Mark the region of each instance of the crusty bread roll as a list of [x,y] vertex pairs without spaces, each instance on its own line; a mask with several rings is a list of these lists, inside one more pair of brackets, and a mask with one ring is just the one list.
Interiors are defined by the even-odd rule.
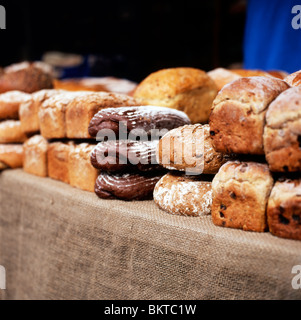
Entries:
[[21,104],[27,102],[31,99],[31,95],[18,91],[10,91],[0,95],[0,119],[11,119],[18,120],[19,118],[19,109]]
[[16,120],[8,120],[0,122],[0,142],[1,144],[20,143],[24,143],[27,138],[27,136],[25,135],[21,129],[21,125],[20,121]]
[[49,177],[55,180],[61,181],[68,184],[70,183],[69,168],[70,158],[70,154],[74,147],[74,142],[65,143],[59,142],[55,142],[49,144],[47,155],[48,173]]
[[157,184],[154,190],[154,200],[158,207],[167,212],[174,215],[193,216],[195,217],[200,216],[208,215],[211,213],[212,197],[212,189],[211,180],[207,179],[204,179],[204,176],[186,176],[182,174],[172,173],[168,173],[167,175],[163,176]]
[[301,179],[291,180],[287,179],[283,181],[277,181],[273,188],[268,202],[267,213],[268,222],[269,230],[273,235],[284,238],[299,240],[301,240]]
[[21,168],[23,165],[23,145],[21,144],[11,144],[13,145],[7,144],[3,144],[5,145],[0,145],[0,171],[9,168],[15,169],[17,168]]
[[28,93],[32,93],[44,89],[49,89],[53,88],[53,77],[51,73],[51,68],[47,65],[43,63],[39,62],[25,62],[12,65],[4,69],[4,72],[0,76],[0,93],[16,90],[21,91]]
[[265,117],[267,109],[271,102],[282,92],[289,88],[288,84],[282,80],[272,77],[248,77],[238,79],[223,87],[216,98],[213,103],[212,110],[210,117],[210,132],[215,149],[220,152],[228,153],[264,155],[263,142],[263,134],[265,122]]
[[207,74],[212,78],[216,85],[218,90],[219,91],[227,84],[242,77],[238,74],[226,69],[222,68],[216,68],[216,69],[209,71]]
[[280,172],[293,172],[301,170],[301,110],[300,106],[301,100],[301,87],[293,87],[280,94],[270,105],[266,115],[266,125],[264,131],[264,147],[266,158],[271,171]]
[[24,143],[24,159],[23,170],[28,173],[38,176],[43,177],[48,177],[47,163],[48,141],[43,137],[39,135],[35,135],[29,139]]
[[172,68],[168,69],[164,69],[151,74],[139,84],[134,94],[135,98],[143,99],[144,102],[149,105],[154,105],[172,108],[185,112],[189,117],[193,123],[207,123],[209,116],[212,103],[218,92],[217,88],[213,80],[204,71],[193,68]]
[[298,71],[297,71],[293,73],[288,75],[284,80],[285,81],[290,85],[290,86],[295,87],[301,86],[301,70],[300,70]]
[[250,162],[229,161],[221,167],[218,173],[214,178],[212,182],[213,199],[212,202],[212,215],[213,223],[218,226],[241,229],[248,231],[264,232],[267,228],[266,208],[269,196],[274,182],[271,174],[266,164]]
[[284,80],[289,74],[287,72],[280,70],[271,70],[267,72],[274,77],[278,78],[282,80]]
[[200,174],[216,174],[221,166],[230,158],[230,157],[214,150],[212,143],[209,125],[204,125],[196,124],[194,125],[188,125],[174,129],[167,133],[160,141],[157,148],[157,162],[164,167],[171,170],[185,171],[189,173]]
[[88,129],[90,122],[96,113],[103,109],[110,108],[116,108],[124,106],[139,106],[140,102],[133,98],[126,95],[113,93],[101,92],[96,93],[88,93],[74,98],[67,107],[66,112],[66,133],[68,138],[74,139],[81,138],[79,139],[92,138],[88,131]]
[[44,101],[51,97],[63,92],[62,90],[48,89],[44,89],[46,90],[41,90],[32,94],[31,95],[31,99],[27,100],[29,101],[23,102],[20,106],[19,115],[21,123],[21,128],[23,132],[31,134],[34,133],[38,133],[40,130],[39,117],[38,115],[40,107]]
[[99,174],[99,170],[95,169],[91,164],[90,160],[91,154],[95,146],[96,145],[92,145],[84,143],[74,147],[70,149],[69,160],[69,173],[70,185],[85,191],[94,192],[95,183],[97,178]]

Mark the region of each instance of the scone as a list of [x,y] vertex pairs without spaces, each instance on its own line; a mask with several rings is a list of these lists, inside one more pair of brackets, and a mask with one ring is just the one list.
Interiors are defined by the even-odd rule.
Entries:
[[174,215],[193,216],[195,217],[208,215],[211,213],[212,197],[212,187],[211,180],[202,176],[187,176],[177,173],[168,173],[167,175],[163,176],[157,184],[154,190],[154,200],[158,207],[167,212]]
[[11,119],[18,120],[19,118],[19,109],[21,104],[27,102],[31,99],[31,95],[18,91],[11,91],[6,93],[0,94],[0,119]]
[[193,68],[171,68],[157,71],[151,74],[139,84],[134,93],[135,98],[143,99],[146,104],[151,105],[167,107],[179,110],[185,112],[189,117],[193,123],[207,123],[209,118],[210,111],[212,103],[217,94],[218,90],[213,80],[204,71]]
[[283,181],[277,181],[275,185],[272,190],[268,203],[267,212],[269,231],[274,235],[279,237],[298,240],[301,240],[301,179],[291,180],[287,179]]
[[264,131],[264,147],[266,158],[271,171],[280,172],[295,172],[301,170],[301,110],[300,106],[301,100],[301,87],[294,87],[285,91],[272,102],[266,114],[266,125]]
[[160,141],[157,148],[157,162],[167,169],[171,170],[186,171],[186,173],[195,174],[216,174],[221,166],[227,161],[229,160],[229,156],[216,151],[213,147],[211,138],[210,137],[210,130],[209,125],[204,125],[197,124],[193,125],[188,125],[174,129],[167,133]]
[[212,202],[212,220],[215,225],[220,226],[245,230],[250,231],[263,232],[267,230],[267,225],[266,208],[268,200],[273,184],[273,179],[267,165],[253,162],[248,162],[230,161],[222,166],[212,182],[213,199]]
[[0,145],[0,171],[9,168],[13,169],[20,168],[23,166],[23,145],[21,144],[15,144],[9,145],[11,144],[7,144],[3,145]]
[[23,170],[28,173],[31,174],[42,177],[47,177],[48,175],[47,163],[48,141],[43,137],[39,135],[35,135],[29,139],[24,143],[24,161]]
[[70,185],[80,189],[86,191],[94,192],[95,183],[97,178],[99,174],[99,170],[95,169],[91,164],[90,160],[91,154],[95,146],[96,145],[91,145],[84,143],[74,147],[70,150],[69,159],[69,173]]
[[1,144],[18,143],[24,143],[27,138],[27,137],[23,132],[21,129],[21,125],[20,121],[16,120],[5,120],[7,121],[0,122],[0,142]]
[[247,78],[241,78],[223,87],[214,101],[210,118],[210,132],[215,149],[220,152],[227,153],[262,155],[264,154],[263,141],[263,135],[266,111],[271,102],[282,92],[289,88],[288,84],[282,80],[272,77],[251,77]]

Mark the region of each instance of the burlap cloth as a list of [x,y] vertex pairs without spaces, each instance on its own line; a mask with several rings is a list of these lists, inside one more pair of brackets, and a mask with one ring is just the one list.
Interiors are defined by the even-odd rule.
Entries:
[[210,217],[200,218],[176,217],[160,211],[153,202],[136,202],[104,201],[99,199],[92,193],[80,191],[62,183],[29,175],[20,170],[0,172],[0,264],[6,268],[7,278],[7,290],[0,292],[0,299],[69,299],[134,300],[219,299],[301,299],[301,290],[292,289],[292,266],[301,264],[301,242],[277,238],[268,233],[262,234],[222,228],[213,225]]

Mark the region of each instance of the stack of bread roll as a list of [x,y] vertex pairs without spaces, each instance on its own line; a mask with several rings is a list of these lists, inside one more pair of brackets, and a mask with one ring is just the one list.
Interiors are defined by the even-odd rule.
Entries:
[[140,106],[138,107],[124,107],[113,109],[112,108],[103,110],[97,113],[92,120],[89,127],[89,133],[100,142],[93,151],[91,158],[91,162],[94,167],[100,171],[96,184],[95,189],[96,194],[101,198],[106,199],[117,199],[129,201],[136,200],[147,200],[153,198],[153,192],[155,185],[165,173],[156,161],[156,149],[162,130],[167,131],[186,124],[190,124],[190,120],[185,113],[172,109],[154,106]]

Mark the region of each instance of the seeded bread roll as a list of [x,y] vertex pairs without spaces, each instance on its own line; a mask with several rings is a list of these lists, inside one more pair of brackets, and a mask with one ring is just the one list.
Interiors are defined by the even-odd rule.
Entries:
[[105,199],[117,199],[127,201],[134,201],[149,200],[153,199],[153,193],[156,183],[161,179],[162,175],[156,173],[154,174],[109,174],[105,172],[101,172],[96,182],[95,188],[95,192],[98,197]]
[[288,179],[283,181],[277,181],[275,185],[272,190],[269,200],[267,210],[267,214],[268,220],[269,230],[273,235],[284,238],[299,240],[301,240],[301,179],[291,180]]
[[167,175],[163,176],[157,184],[154,190],[154,200],[158,207],[167,212],[175,215],[192,216],[196,217],[201,216],[210,215],[212,202],[212,188],[211,181],[208,177],[204,178],[204,176],[186,176],[182,174],[174,173],[168,173]]
[[174,129],[169,132],[161,139],[157,148],[157,162],[167,169],[172,170],[185,171],[192,174],[216,174],[221,166],[227,161],[229,160],[229,156],[223,154],[218,152],[213,148],[212,141],[210,137],[210,130],[209,125],[204,125],[197,124],[193,125],[188,125]]
[[78,139],[92,138],[88,131],[88,129],[90,122],[94,116],[98,112],[103,109],[110,108],[116,108],[124,106],[136,106],[140,105],[140,102],[133,98],[125,95],[113,93],[101,92],[96,93],[90,93],[85,95],[81,95],[77,97],[67,106],[66,113],[66,129],[67,137],[73,139],[80,138]]
[[6,93],[0,94],[0,119],[11,119],[18,120],[19,118],[19,109],[21,104],[26,102],[30,100],[31,99],[31,95],[18,91],[11,91]]
[[295,87],[301,86],[301,70],[298,71],[293,73],[287,76],[284,80],[285,81],[290,85],[290,86]]
[[301,110],[300,106],[301,100],[301,87],[294,87],[285,91],[272,102],[266,114],[266,124],[264,132],[264,146],[266,158],[271,171],[278,172],[295,172],[301,170]]
[[273,77],[251,77],[247,78],[241,78],[223,87],[214,101],[210,118],[210,133],[212,137],[214,147],[218,152],[228,153],[262,155],[264,154],[263,141],[263,134],[265,122],[265,117],[267,109],[271,102],[282,92],[290,87],[287,83]]
[[39,62],[24,62],[22,63],[14,64],[4,69],[4,73],[0,75],[0,93],[16,90],[28,93],[32,93],[44,89],[53,89],[53,77],[51,73],[51,68],[47,65],[43,63]]
[[21,125],[20,121],[16,120],[5,120],[7,121],[0,122],[0,142],[1,144],[20,143],[24,143],[27,138],[27,137],[23,132],[21,129]]
[[267,165],[253,162],[248,162],[230,161],[221,167],[218,173],[214,178],[212,182],[213,197],[212,210],[212,215],[213,223],[218,226],[240,229],[250,231],[263,232],[267,230],[267,225],[266,208],[268,200],[273,184],[273,179],[270,173]]
[[13,169],[20,168],[23,166],[23,145],[21,144],[15,144],[9,145],[11,144],[7,144],[3,145],[0,145],[0,171],[9,168]]
[[140,83],[134,93],[135,98],[143,99],[146,104],[172,108],[185,112],[189,117],[193,123],[207,123],[209,118],[210,111],[212,103],[217,94],[218,91],[214,81],[203,71],[194,68],[172,68],[168,69],[164,69],[151,74],[144,80]]
[[29,139],[24,143],[24,163],[23,168],[25,172],[38,176],[43,177],[47,177],[48,175],[47,165],[47,161],[48,141],[43,137],[39,135],[35,135]]

